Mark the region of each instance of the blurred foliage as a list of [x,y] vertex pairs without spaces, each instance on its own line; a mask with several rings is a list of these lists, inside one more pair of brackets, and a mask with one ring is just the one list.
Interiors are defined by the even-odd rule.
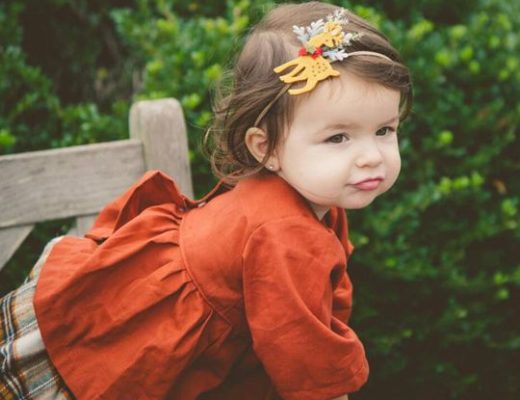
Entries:
[[[380,28],[402,53],[414,76],[416,100],[411,118],[401,126],[403,170],[396,187],[368,209],[349,213],[353,241],[357,249],[348,267],[355,286],[355,310],[351,323],[365,343],[372,370],[368,384],[351,399],[517,399],[520,393],[518,374],[520,342],[519,324],[515,312],[519,300],[520,260],[517,248],[520,237],[520,150],[518,131],[520,116],[519,20],[520,4],[506,0],[471,0],[464,2],[441,0],[373,0],[361,2],[339,1]],[[159,0],[93,1],[81,0],[12,0],[0,3],[0,154],[126,138],[128,105],[134,100],[174,96],[182,102],[188,125],[195,190],[200,196],[215,183],[200,153],[200,138],[211,116],[211,91],[229,66],[247,31],[273,3],[268,1],[232,0],[213,2]],[[0,277],[4,292],[20,281],[11,271],[27,261],[13,260]],[[33,260],[44,246],[46,235],[36,235],[32,242]],[[64,231],[63,224],[49,229],[53,232]]]

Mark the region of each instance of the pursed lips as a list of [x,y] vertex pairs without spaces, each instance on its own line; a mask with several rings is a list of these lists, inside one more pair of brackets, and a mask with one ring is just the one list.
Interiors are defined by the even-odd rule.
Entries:
[[353,185],[357,185],[362,183],[376,181],[382,181],[383,179],[382,177],[378,176],[377,177],[373,177],[364,179],[353,184]]

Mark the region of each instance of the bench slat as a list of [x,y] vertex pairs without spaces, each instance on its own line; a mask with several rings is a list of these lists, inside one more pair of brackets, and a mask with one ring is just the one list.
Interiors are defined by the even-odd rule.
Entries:
[[78,236],[82,236],[92,227],[97,216],[98,215],[88,215],[90,216],[85,216],[76,218],[76,220],[74,224],[71,228],[67,233],[67,235]]
[[176,99],[170,98],[169,99],[140,101],[132,105],[130,112],[130,137],[139,139],[143,144],[144,156],[148,169],[158,169],[164,172],[174,179],[184,194],[193,198],[193,191],[188,152],[188,142],[183,112],[180,104]]
[[42,221],[78,216],[97,214],[104,205],[122,193],[145,172],[142,143],[135,139],[126,140],[9,155],[0,157],[0,180],[2,187],[0,194],[0,228],[31,224]]

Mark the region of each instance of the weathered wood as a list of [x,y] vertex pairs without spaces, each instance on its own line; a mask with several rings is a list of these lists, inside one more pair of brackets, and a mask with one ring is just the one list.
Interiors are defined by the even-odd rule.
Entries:
[[5,229],[0,229],[0,271],[33,229],[34,225],[26,225],[24,226],[17,226]]
[[97,215],[98,214],[94,214],[94,215],[83,216],[76,218],[76,220],[74,224],[68,232],[67,234],[69,235],[76,236],[82,236],[92,227]]
[[91,227],[96,216],[102,207],[128,189],[146,170],[160,169],[175,179],[185,194],[193,197],[185,122],[180,104],[174,99],[141,101],[133,105],[130,118],[131,138],[127,140],[0,156],[0,269],[27,236],[36,222],[72,217],[77,217],[76,224],[68,234],[82,235]]
[[142,144],[136,139],[128,140],[9,155],[0,157],[0,228],[31,224],[36,222],[97,213],[106,203],[122,193],[142,175],[145,170],[142,152]]
[[77,218],[76,221],[76,225],[78,237],[83,235],[92,227],[97,215],[96,213],[95,215],[83,216]]
[[182,108],[178,101],[174,99],[160,99],[162,100],[141,101],[133,105],[130,112],[130,137],[139,139],[143,143],[145,160],[147,169],[157,169],[161,170],[173,178],[187,196],[193,197],[193,192],[189,162],[188,145],[186,130]]

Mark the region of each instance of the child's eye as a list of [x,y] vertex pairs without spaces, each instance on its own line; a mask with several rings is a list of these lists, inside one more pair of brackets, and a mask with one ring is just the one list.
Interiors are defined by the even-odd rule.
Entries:
[[332,143],[338,144],[343,142],[349,140],[347,136],[343,133],[339,134],[336,134],[332,136],[327,139],[327,142]]
[[376,132],[377,137],[378,136],[384,136],[389,134],[395,132],[395,129],[391,127],[384,127],[380,129]]

